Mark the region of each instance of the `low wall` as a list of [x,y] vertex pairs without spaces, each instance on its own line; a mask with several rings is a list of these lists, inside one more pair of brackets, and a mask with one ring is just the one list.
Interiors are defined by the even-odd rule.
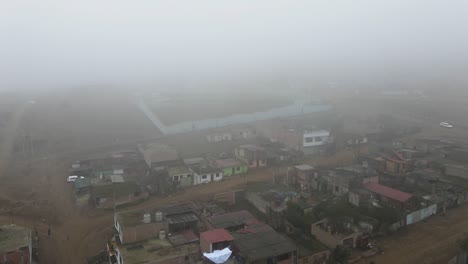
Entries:
[[411,213],[406,216],[406,225],[410,225],[416,223],[429,217],[433,215],[437,212],[437,204],[434,204],[430,206]]

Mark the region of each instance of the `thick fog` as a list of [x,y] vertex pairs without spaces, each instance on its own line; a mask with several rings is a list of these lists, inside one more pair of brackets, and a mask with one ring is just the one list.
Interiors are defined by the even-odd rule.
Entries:
[[394,83],[424,80],[452,80],[464,81],[468,55],[468,1],[414,1],[398,0],[376,1],[262,1],[154,1],[85,0],[77,1],[49,0],[10,1],[3,0],[0,9],[0,68],[2,89],[28,87],[107,84],[116,85],[148,84],[163,80],[211,80],[245,78],[306,78],[346,85],[346,81],[363,80]]

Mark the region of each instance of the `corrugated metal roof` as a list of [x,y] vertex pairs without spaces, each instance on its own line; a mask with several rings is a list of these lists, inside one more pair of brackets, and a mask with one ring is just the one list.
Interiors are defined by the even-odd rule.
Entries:
[[125,181],[122,175],[109,175],[109,177],[111,181],[111,182],[116,183],[121,183],[125,182]]
[[372,192],[379,194],[388,198],[402,202],[405,202],[413,196],[414,195],[395,189],[376,183],[372,182],[369,182],[364,185],[364,188]]
[[224,229],[216,229],[208,231],[199,234],[201,239],[210,243],[214,243],[226,241],[231,241],[235,239]]

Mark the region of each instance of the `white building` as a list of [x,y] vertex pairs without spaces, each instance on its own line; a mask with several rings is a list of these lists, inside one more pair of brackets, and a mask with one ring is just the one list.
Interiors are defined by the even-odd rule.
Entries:
[[330,143],[332,143],[332,138],[330,134],[330,131],[324,130],[317,130],[315,131],[304,131],[303,138],[303,151],[306,153],[311,154],[320,152],[320,149],[324,146]]

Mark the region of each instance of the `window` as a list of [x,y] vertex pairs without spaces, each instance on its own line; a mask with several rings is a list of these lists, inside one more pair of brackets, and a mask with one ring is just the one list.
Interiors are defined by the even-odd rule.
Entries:
[[236,167],[235,169],[236,171],[240,171],[242,169],[240,167]]
[[324,140],[320,137],[315,137],[315,142],[321,142]]
[[202,175],[202,179],[204,180],[207,179],[207,175]]
[[339,192],[339,187],[337,186],[335,186],[335,192]]
[[175,181],[179,181],[179,176],[177,175],[175,176],[173,176],[173,180]]
[[187,174],[186,177],[192,177],[192,175],[191,174]]
[[312,143],[314,138],[312,137],[306,137],[305,140],[306,143]]

